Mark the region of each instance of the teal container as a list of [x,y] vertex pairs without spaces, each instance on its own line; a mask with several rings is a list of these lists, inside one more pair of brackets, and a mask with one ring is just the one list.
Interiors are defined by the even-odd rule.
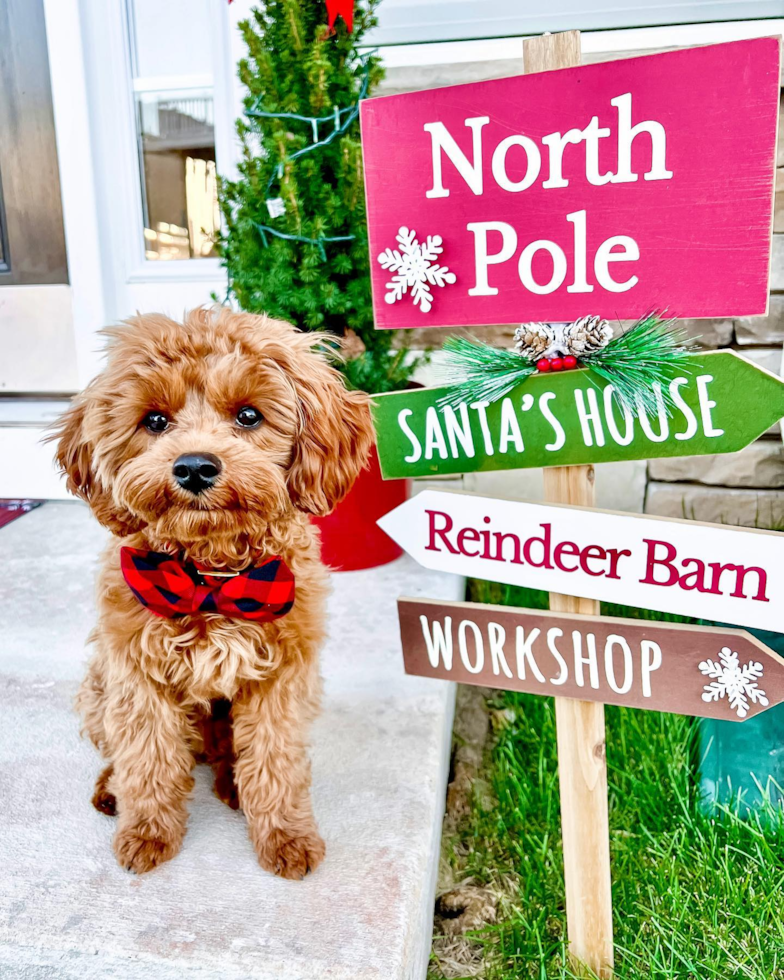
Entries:
[[[766,799],[776,806],[784,803],[784,702],[759,714],[743,723],[706,719],[700,719],[698,723],[698,760],[702,807],[707,812],[714,810],[717,804],[736,807],[739,815],[747,816],[761,806]],[[747,630],[780,655],[784,657],[784,634],[752,629]]]

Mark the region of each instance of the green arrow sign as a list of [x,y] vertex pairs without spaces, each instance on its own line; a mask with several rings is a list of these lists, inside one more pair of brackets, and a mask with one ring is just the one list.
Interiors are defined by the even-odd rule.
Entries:
[[492,470],[570,465],[677,456],[710,455],[738,451],[756,439],[784,415],[784,382],[731,351],[694,354],[687,363],[674,370],[669,386],[674,406],[669,416],[663,404],[657,417],[620,412],[608,382],[589,370],[533,375],[503,398],[491,404],[479,402],[441,410],[436,402],[449,389],[431,388],[374,396],[373,413],[383,477],[387,479]]

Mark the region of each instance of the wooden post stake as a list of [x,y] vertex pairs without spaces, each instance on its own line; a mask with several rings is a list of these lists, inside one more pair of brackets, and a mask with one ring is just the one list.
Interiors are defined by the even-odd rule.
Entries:
[[[603,704],[555,698],[567,921],[570,956],[578,969],[582,965],[604,980],[613,975],[613,940],[604,708]],[[578,66],[581,61],[580,35],[578,30],[524,40],[524,69],[526,73]],[[593,507],[595,502],[593,466],[586,465],[544,468],[544,488],[546,502]],[[598,601],[550,593],[550,608],[554,611],[598,615],[600,610]]]

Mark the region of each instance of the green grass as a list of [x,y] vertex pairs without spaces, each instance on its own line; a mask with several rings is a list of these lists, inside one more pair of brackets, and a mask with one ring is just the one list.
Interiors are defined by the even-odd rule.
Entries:
[[[617,980],[686,980],[784,980],[784,820],[773,807],[746,821],[725,810],[713,817],[698,808],[696,721],[679,716],[609,707],[606,712],[616,968]],[[483,950],[485,980],[572,978],[567,962],[554,710],[552,699],[502,692],[492,706],[504,710],[505,722],[496,729],[483,775],[495,799],[488,803],[486,790],[475,794],[473,807],[456,832],[445,839],[444,853],[457,881],[470,877],[501,895],[497,921],[471,937]],[[471,598],[522,605],[546,605],[546,595],[475,582]],[[604,614],[647,615],[638,611],[603,606]],[[435,955],[430,977],[443,977]]]

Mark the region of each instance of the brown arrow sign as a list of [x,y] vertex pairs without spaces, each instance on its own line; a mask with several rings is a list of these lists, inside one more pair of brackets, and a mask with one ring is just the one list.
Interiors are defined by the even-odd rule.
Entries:
[[401,634],[406,673],[526,693],[571,698],[730,721],[744,721],[784,700],[784,660],[744,630],[738,630],[534,610],[461,602],[446,603],[434,600],[401,598],[398,603]]

